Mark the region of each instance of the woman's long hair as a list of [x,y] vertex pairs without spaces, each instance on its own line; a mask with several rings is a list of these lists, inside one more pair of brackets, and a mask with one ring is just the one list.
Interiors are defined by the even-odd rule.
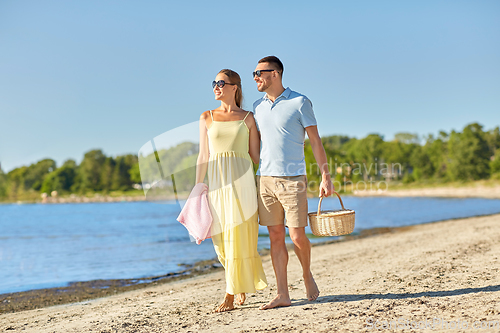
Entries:
[[228,77],[230,82],[228,82],[234,84],[238,87],[235,93],[235,102],[237,106],[241,108],[243,98],[241,82],[241,79],[238,73],[230,69],[223,69],[218,73],[220,74],[224,74]]

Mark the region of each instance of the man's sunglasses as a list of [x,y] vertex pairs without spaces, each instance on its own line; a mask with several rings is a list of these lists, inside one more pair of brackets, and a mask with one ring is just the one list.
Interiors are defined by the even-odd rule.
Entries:
[[219,88],[223,88],[226,84],[229,85],[236,85],[234,84],[225,82],[224,80],[221,80],[217,81],[213,81],[212,84],[212,88],[215,88],[216,84]]
[[253,77],[258,76],[256,77],[261,77],[261,73],[264,72],[271,72],[275,70],[273,69],[266,69],[264,70],[258,70],[254,72],[253,73]]

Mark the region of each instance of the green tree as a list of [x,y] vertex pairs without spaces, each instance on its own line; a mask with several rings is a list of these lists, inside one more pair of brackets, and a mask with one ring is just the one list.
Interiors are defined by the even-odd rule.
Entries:
[[[158,151],[158,155],[160,159],[160,163],[163,170],[164,176],[166,177],[175,172],[179,171],[178,166],[184,159],[185,157],[193,155],[197,155],[199,150],[197,144],[190,142],[184,142],[166,150],[162,150]],[[156,164],[154,167],[158,168],[156,163],[156,159],[152,159],[153,164]]]
[[32,190],[38,191],[41,189],[43,182],[45,176],[56,169],[56,162],[51,159],[44,159],[32,164],[27,168],[26,173],[24,176],[25,185],[24,183],[25,190],[34,189]]
[[497,153],[493,158],[490,163],[491,176],[496,179],[500,179],[500,150],[497,150]]
[[409,144],[407,145],[414,144],[419,144],[420,142],[419,136],[416,134],[404,132],[400,132],[395,134],[395,138],[394,141],[399,142],[403,144]]
[[343,165],[341,164],[344,163],[344,165],[349,165],[350,171],[346,170],[346,179],[355,182],[362,180],[362,172],[363,170],[359,163],[360,159],[358,155],[359,146],[360,140],[356,138],[351,138],[350,140],[344,143],[340,149],[340,153],[341,159],[339,165]]
[[41,193],[50,193],[53,191],[57,191],[61,193],[66,192],[70,192],[75,180],[77,167],[75,160],[67,160],[61,167],[50,173],[45,177],[41,189]]
[[449,137],[447,133],[443,131],[440,131],[439,136],[435,139],[432,134],[428,136],[423,150],[428,157],[430,162],[432,166],[433,174],[428,176],[434,179],[442,179],[446,180],[447,176],[448,160],[448,143]]
[[[178,164],[176,169],[174,173],[174,178],[176,187],[176,191],[188,191],[192,189],[195,184],[196,180],[196,171],[197,155],[193,154],[183,158],[183,160]],[[171,175],[166,176],[170,181]],[[250,160],[248,163],[251,164]],[[241,174],[237,176],[242,176]]]
[[[140,173],[137,172],[136,166],[133,166],[131,173],[134,181],[141,180],[145,183],[153,183],[161,180],[170,181],[172,174],[183,173],[185,169],[187,174],[191,174],[189,170],[195,170],[198,151],[198,145],[191,142],[184,142],[168,149],[158,150],[159,164],[154,153],[152,153],[146,156],[141,155],[139,159]],[[185,164],[189,162],[189,165]],[[192,186],[194,185],[194,180]]]
[[434,167],[432,163],[425,147],[420,146],[416,146],[413,150],[410,156],[410,164],[413,169],[413,177],[415,180],[428,179],[432,177],[435,173]]
[[474,180],[483,179],[489,177],[490,171],[490,151],[481,125],[474,123],[465,127],[462,133],[452,132],[448,143],[450,160],[449,173],[452,180]]
[[2,170],[0,166],[0,199],[5,198],[7,195],[7,177]]
[[334,135],[326,137],[322,138],[322,142],[325,149],[325,150],[334,151],[340,151],[342,146],[351,139],[348,136]]
[[133,183],[140,184],[141,182],[141,177],[139,163],[137,163],[133,165],[129,171],[130,179]]
[[500,147],[500,129],[497,125],[497,127],[487,132],[485,132],[485,139],[487,142],[491,156],[495,155],[495,154]]
[[101,150],[93,150],[86,153],[85,154],[83,159],[79,166],[77,173],[78,187],[73,189],[77,190],[76,189],[80,192],[91,191],[97,191],[101,190],[101,179],[102,167],[106,161],[106,157]]
[[361,163],[362,172],[364,180],[367,181],[369,176],[376,176],[378,173],[380,160],[382,156],[383,148],[383,137],[377,134],[369,134],[368,136],[358,141],[357,147],[357,151],[355,153],[356,159],[358,163]]
[[106,192],[110,191],[112,187],[113,174],[115,166],[115,160],[111,157],[107,157],[101,167],[99,189],[100,189]]
[[404,170],[409,170],[409,157],[410,153],[406,149],[408,145],[395,140],[383,143],[383,149],[381,158],[381,162],[384,163],[381,167],[381,171],[384,172],[386,177],[390,176],[396,179],[401,175],[398,174]]
[[130,189],[133,183],[131,174],[130,172],[133,167],[138,164],[137,156],[129,154],[130,155],[118,156],[115,160],[115,166],[113,171],[111,188],[114,190],[125,190]]
[[29,167],[24,166],[11,170],[7,175],[8,180],[7,183],[7,198],[15,200],[25,192],[25,178],[28,168]]

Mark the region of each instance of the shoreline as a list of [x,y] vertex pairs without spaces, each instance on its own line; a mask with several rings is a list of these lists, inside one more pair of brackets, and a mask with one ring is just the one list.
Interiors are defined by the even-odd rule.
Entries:
[[142,195],[127,196],[125,195],[115,197],[107,195],[96,195],[92,197],[82,196],[78,196],[74,196],[62,197],[47,197],[45,201],[40,199],[32,200],[1,201],[0,200],[0,205],[3,204],[7,205],[10,204],[57,204],[80,203],[101,203],[124,202],[137,202],[146,201],[146,198]]
[[[0,294],[0,314],[11,313],[79,302],[86,301],[118,294],[134,290],[143,289],[153,286],[167,284],[178,281],[190,279],[222,270],[222,266],[216,258],[196,262],[192,264],[178,264],[186,268],[184,269],[159,275],[138,278],[118,279],[100,279],[84,281],[71,282],[64,286],[36,289]],[[500,217],[500,213],[477,215],[464,218],[453,218],[426,222],[412,225],[395,227],[378,227],[366,229],[334,239],[311,243],[311,247],[319,247],[332,244],[352,241],[385,234],[392,234],[407,231],[418,226],[460,220],[474,219],[479,217],[496,216]],[[261,257],[270,257],[270,251],[267,247],[259,251]],[[293,244],[286,243],[287,249],[293,252]]]
[[105,297],[132,290],[143,289],[149,286],[158,285],[191,278],[198,276],[215,272],[223,268],[216,259],[210,259],[197,262],[192,265],[182,265],[188,267],[186,269],[169,273],[162,275],[139,278],[121,279],[103,279],[84,281],[72,282],[65,286],[38,289],[0,294],[0,314],[17,312],[42,308],[57,305],[68,304]]
[[490,186],[478,185],[480,186],[452,187],[427,187],[421,188],[399,189],[395,189],[384,191],[354,191],[352,195],[360,197],[379,197],[383,196],[390,197],[429,197],[452,198],[475,198],[496,199],[500,199],[500,185]]
[[[190,265],[179,264],[187,269],[171,272],[161,275],[138,278],[118,279],[101,279],[85,281],[71,282],[64,286],[36,289],[0,294],[0,314],[31,310],[58,305],[68,304],[106,297],[133,290],[142,289],[152,286],[160,285],[193,278],[222,270],[222,266],[216,258],[196,262]],[[412,228],[418,225],[395,227],[380,227],[367,229],[335,239],[326,240],[322,242],[311,243],[312,247],[320,246],[370,237],[383,234],[401,232]],[[269,248],[264,248],[259,251],[261,257],[269,256],[270,252]],[[293,244],[286,244],[288,250],[293,252]],[[442,222],[440,221],[431,221],[423,224]]]
[[[379,197],[383,196],[392,197],[405,197],[472,198],[500,199],[500,186],[497,182],[489,183],[482,181],[462,185],[458,184],[451,184],[447,186],[428,184],[421,187],[412,187],[399,189],[396,184],[385,190],[372,190],[370,189],[356,190],[351,186],[351,190],[346,192],[340,191],[339,193],[343,196],[370,197]],[[77,203],[100,203],[123,202],[143,202],[166,201],[183,200],[187,199],[189,193],[185,193],[179,194],[177,198],[175,196],[159,197],[154,200],[148,200],[144,194],[115,196],[96,193],[92,196],[84,196],[72,194],[68,196],[54,197],[47,197],[45,203],[40,199],[30,200],[4,201],[0,201],[0,205],[5,204],[54,204]],[[308,192],[308,198],[313,198],[317,197],[317,192]]]
[[268,288],[248,295],[245,304],[225,313],[212,313],[223,297],[225,282],[222,270],[188,279],[120,293],[92,300],[0,315],[0,331],[49,333],[54,332],[218,332],[329,332],[333,331],[372,332],[377,321],[379,329],[393,321],[405,326],[396,329],[419,330],[418,324],[430,321],[433,330],[440,332],[458,329],[457,324],[467,323],[469,329],[481,327],[489,331],[500,331],[500,240],[500,214],[422,224],[376,235],[312,247],[312,271],[321,292],[319,298],[312,303],[306,300],[300,262],[291,252],[288,267],[288,284],[292,305],[288,307],[263,311],[258,308],[275,296],[277,287],[270,257],[266,255],[262,258],[264,270],[268,279]]

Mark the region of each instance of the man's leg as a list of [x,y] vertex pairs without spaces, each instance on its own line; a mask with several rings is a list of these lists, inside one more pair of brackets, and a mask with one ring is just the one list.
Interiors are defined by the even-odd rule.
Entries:
[[305,227],[289,227],[289,233],[290,237],[294,244],[294,250],[302,266],[304,282],[305,284],[307,297],[310,302],[316,300],[319,295],[319,290],[312,275],[310,268],[311,264],[311,246],[310,242],[305,233]]
[[268,226],[271,246],[271,254],[272,262],[277,282],[277,296],[270,302],[259,309],[263,310],[278,307],[287,306],[291,305],[291,302],[288,289],[287,276],[288,253],[285,242],[285,229],[284,225],[278,225],[274,226]]

